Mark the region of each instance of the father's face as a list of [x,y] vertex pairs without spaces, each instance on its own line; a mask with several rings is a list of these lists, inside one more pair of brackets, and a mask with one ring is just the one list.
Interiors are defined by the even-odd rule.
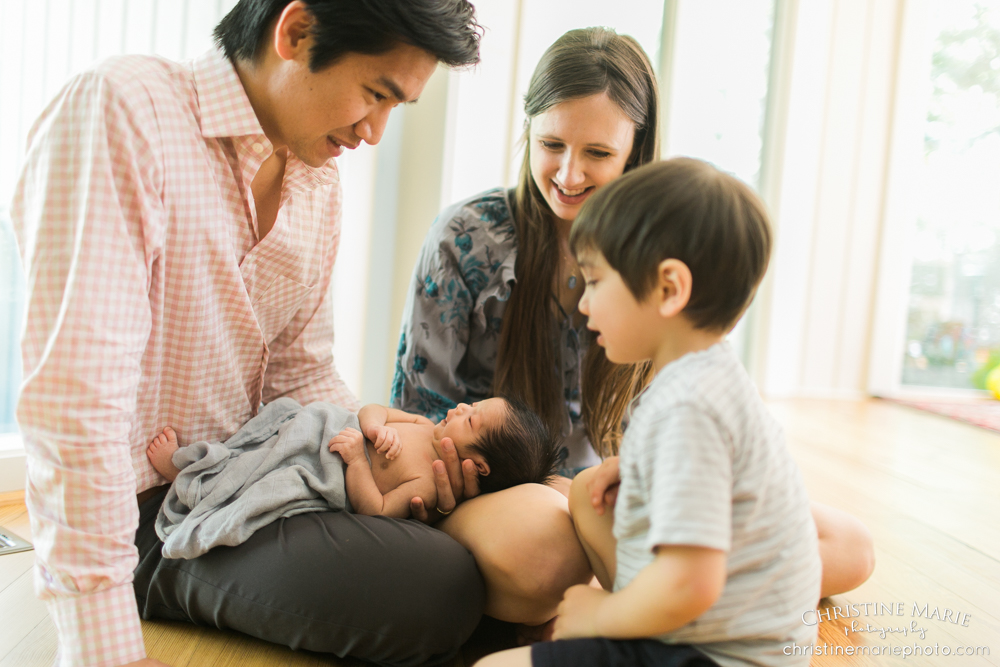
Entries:
[[416,101],[436,67],[436,57],[422,49],[406,44],[400,44],[392,50],[380,55],[347,54],[325,69],[314,73],[308,67],[308,48],[301,48],[294,58],[285,62],[280,76],[273,79],[270,92],[272,129],[278,136],[270,137],[275,146],[286,145],[290,151],[311,167],[321,167],[331,158],[341,155],[345,148],[353,149],[363,141],[372,145],[377,144],[383,134],[390,112],[397,104]]

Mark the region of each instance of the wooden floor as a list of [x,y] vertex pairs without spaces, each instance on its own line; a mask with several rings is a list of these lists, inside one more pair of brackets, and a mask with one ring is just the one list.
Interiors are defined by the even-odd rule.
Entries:
[[[824,601],[824,616],[819,625],[821,650],[839,655],[816,655],[811,667],[886,665],[956,665],[961,666],[1000,665],[1000,435],[882,401],[838,402],[795,399],[768,403],[784,427],[812,498],[855,514],[869,526],[875,538],[877,565],[873,577],[856,591]],[[366,663],[295,652],[236,634],[175,623],[143,623],[148,654],[177,667],[248,665],[360,665]],[[32,596],[32,551],[0,557],[0,667],[48,667],[54,658],[56,638],[44,607]],[[8,496],[6,505],[0,497],[0,524],[29,539],[30,531],[23,504]],[[465,667],[482,651],[485,641],[481,636],[449,667]],[[881,638],[876,630],[911,628],[924,628],[925,635],[894,633]],[[988,646],[991,655],[957,656],[955,650]],[[903,657],[915,646],[937,648],[937,655]],[[914,606],[932,616],[935,608],[943,619],[912,616]],[[903,616],[888,616],[884,611],[890,604],[895,612],[902,603]],[[853,618],[835,620],[834,606]],[[874,632],[850,632],[852,621],[861,629],[870,626]],[[958,615],[968,626],[951,622]]]

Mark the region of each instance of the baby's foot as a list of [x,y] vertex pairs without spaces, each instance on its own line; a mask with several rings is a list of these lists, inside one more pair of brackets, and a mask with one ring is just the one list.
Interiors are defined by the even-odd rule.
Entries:
[[179,447],[175,432],[169,427],[165,427],[162,433],[155,437],[147,449],[146,453],[152,464],[157,471],[171,482],[175,480],[181,470],[172,463],[172,456]]

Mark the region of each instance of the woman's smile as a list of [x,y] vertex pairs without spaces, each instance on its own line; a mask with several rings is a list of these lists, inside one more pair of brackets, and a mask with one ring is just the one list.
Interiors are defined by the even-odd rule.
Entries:
[[580,204],[595,190],[595,186],[590,186],[583,188],[570,189],[561,187],[554,181],[550,181],[555,192],[555,196],[558,201],[568,206],[576,206]]

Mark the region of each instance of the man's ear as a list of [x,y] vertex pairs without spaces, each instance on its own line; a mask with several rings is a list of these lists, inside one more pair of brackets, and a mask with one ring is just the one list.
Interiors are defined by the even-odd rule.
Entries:
[[275,25],[273,37],[273,45],[279,57],[284,60],[293,60],[303,55],[308,58],[308,38],[314,22],[313,16],[306,5],[300,0],[295,0],[287,5],[281,13]]
[[673,258],[660,261],[657,271],[657,279],[653,294],[657,301],[659,313],[664,317],[673,317],[681,313],[687,305],[691,296],[692,276],[689,268],[683,261]]

